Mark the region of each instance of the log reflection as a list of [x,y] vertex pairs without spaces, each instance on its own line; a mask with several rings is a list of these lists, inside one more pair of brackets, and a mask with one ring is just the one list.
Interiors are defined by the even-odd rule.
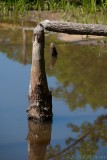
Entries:
[[42,123],[31,121],[29,119],[28,124],[28,138],[27,136],[28,144],[28,160],[44,160],[45,158],[45,157],[47,146],[48,145],[50,144],[51,136],[51,122],[46,123]]

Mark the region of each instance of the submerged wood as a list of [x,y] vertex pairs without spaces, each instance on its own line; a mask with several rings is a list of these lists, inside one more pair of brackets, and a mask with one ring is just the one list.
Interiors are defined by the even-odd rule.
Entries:
[[29,90],[29,95],[30,105],[27,111],[28,111],[28,117],[29,119],[33,119],[41,121],[51,120],[52,118],[52,97],[51,93],[48,88],[47,79],[45,71],[45,67],[44,52],[44,29],[41,25],[37,25],[37,26],[34,30],[34,39],[32,53],[32,59],[31,74]]
[[107,27],[106,25],[98,24],[89,24],[75,23],[69,22],[57,21],[43,20],[45,21],[41,22],[41,24],[44,28],[45,29],[49,31],[64,33],[70,34],[85,35],[92,35],[103,36],[107,36]]

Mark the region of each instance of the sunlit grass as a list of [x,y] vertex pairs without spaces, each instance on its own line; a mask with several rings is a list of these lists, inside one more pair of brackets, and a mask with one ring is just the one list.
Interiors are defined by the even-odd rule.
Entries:
[[23,19],[29,16],[29,13],[31,10],[36,11],[45,11],[61,12],[62,16],[62,19],[68,21],[72,21],[86,23],[100,23],[107,24],[106,14],[107,12],[107,0],[101,0],[101,2],[100,4],[96,4],[96,0],[80,0],[81,3],[80,4],[76,3],[76,0],[73,1],[72,3],[68,0],[44,0],[44,3],[43,0],[36,0],[27,3],[26,0],[16,0],[10,1],[12,0],[3,1],[1,0],[0,3],[0,16],[1,18],[6,20],[9,19],[18,19],[16,18]]

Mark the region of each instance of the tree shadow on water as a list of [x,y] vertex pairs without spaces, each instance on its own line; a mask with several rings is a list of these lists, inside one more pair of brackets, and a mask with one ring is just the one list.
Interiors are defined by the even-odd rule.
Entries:
[[98,151],[100,146],[106,147],[107,145],[107,113],[106,115],[102,115],[98,117],[97,118],[94,122],[93,124],[89,123],[90,122],[85,122],[80,125],[82,126],[78,126],[74,124],[70,123],[66,126],[69,128],[70,128],[73,133],[75,133],[77,138],[73,138],[72,136],[66,139],[65,142],[67,146],[67,147],[61,150],[61,146],[60,145],[55,147],[50,146],[47,151],[47,155],[48,159],[53,160],[62,160],[71,159],[76,160],[80,159],[85,160],[90,160],[96,157],[100,159],[103,158],[103,159],[107,159],[106,152],[105,155],[99,155]]

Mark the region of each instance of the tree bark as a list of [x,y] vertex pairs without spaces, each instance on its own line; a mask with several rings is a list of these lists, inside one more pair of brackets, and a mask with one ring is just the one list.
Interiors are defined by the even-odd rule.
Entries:
[[37,26],[34,30],[34,39],[32,53],[32,59],[31,74],[29,90],[29,95],[30,105],[27,111],[28,111],[28,117],[29,119],[33,119],[41,121],[51,120],[52,118],[52,98],[51,93],[48,88],[47,80],[45,70],[44,50],[44,29],[41,25],[37,25]]
[[85,24],[77,23],[67,22],[57,21],[43,20],[45,21],[41,22],[41,24],[44,28],[45,29],[49,31],[64,33],[71,34],[86,35],[92,35],[103,36],[107,36],[107,27],[106,25],[96,24]]

